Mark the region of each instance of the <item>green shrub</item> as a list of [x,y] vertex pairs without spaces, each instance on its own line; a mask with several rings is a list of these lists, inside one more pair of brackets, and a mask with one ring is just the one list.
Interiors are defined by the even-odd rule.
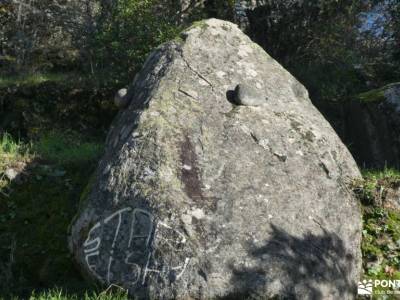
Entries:
[[95,62],[97,69],[103,70],[108,69],[121,78],[130,78],[142,65],[147,56],[153,48],[170,39],[177,35],[181,29],[174,20],[173,15],[173,9],[170,10],[162,5],[164,1],[158,0],[120,0],[113,8],[108,17],[101,22],[92,41],[93,45],[90,47],[94,52]]

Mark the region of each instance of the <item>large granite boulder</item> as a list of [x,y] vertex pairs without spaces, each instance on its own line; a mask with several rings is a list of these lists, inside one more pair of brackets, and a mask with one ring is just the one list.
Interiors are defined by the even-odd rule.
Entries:
[[267,298],[278,296],[302,299],[349,299],[354,297],[361,264],[360,244],[361,221],[358,203],[347,187],[348,181],[360,175],[354,160],[328,123],[310,102],[306,89],[292,76],[232,23],[212,19],[196,24],[181,34],[179,38],[161,46],[152,53],[128,91],[129,106],[120,112],[108,134],[105,153],[83,197],[80,210],[71,227],[70,248],[82,271],[89,277],[105,285],[116,284],[124,287],[138,298],[162,299]]

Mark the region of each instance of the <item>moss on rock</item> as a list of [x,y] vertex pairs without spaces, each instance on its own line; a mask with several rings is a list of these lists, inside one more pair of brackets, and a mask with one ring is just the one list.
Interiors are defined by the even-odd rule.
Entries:
[[397,85],[400,83],[392,83],[380,88],[371,90],[357,95],[355,99],[362,102],[367,103],[372,103],[381,102],[385,100],[385,92],[391,87],[395,85]]

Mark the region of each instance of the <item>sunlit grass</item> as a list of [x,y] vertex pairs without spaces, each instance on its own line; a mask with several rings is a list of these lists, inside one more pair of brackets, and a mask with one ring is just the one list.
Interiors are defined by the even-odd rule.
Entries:
[[37,156],[52,163],[65,164],[69,164],[92,161],[98,158],[102,151],[103,146],[100,142],[86,141],[83,138],[77,134],[73,133],[64,133],[55,131],[44,134],[34,145],[33,150]]
[[68,83],[70,84],[75,83],[98,85],[103,86],[109,84],[117,84],[121,82],[119,80],[114,78],[116,76],[110,76],[110,72],[97,72],[96,74],[71,72],[56,72],[58,73],[52,72],[54,73],[37,73],[14,75],[0,75],[0,89],[3,88],[16,85],[21,86],[34,86],[45,82]]
[[400,241],[400,212],[384,205],[387,191],[394,190],[400,186],[400,171],[395,169],[385,168],[382,170],[376,170],[370,169],[362,171],[363,179],[359,179],[353,182],[353,189],[362,204],[363,218],[362,247],[364,278],[377,279],[400,279],[400,253],[399,249]]
[[[76,211],[80,196],[102,152],[103,143],[73,131],[54,130],[50,132],[44,132],[33,140],[24,141],[7,134],[0,136],[0,180],[3,185],[0,190],[0,298],[5,295],[8,300],[13,295],[18,295],[19,299],[89,299],[126,299],[125,294],[94,293],[95,289],[84,282],[75,269],[67,248],[68,227]],[[11,170],[18,176],[11,179],[5,172]],[[52,288],[47,291],[35,289],[42,287],[43,282],[47,282],[42,288]],[[62,291],[50,287],[62,287]],[[27,228],[33,229],[27,235]],[[13,247],[14,243],[20,247]]]
[[48,173],[51,169],[54,176],[59,176],[64,173],[63,168],[70,166],[89,163],[98,159],[102,152],[104,145],[100,142],[84,140],[78,133],[66,133],[54,131],[43,134],[38,140],[29,142],[24,142],[16,139],[6,132],[0,136],[0,193],[8,195],[5,191],[10,182],[9,178],[6,174],[7,170],[19,173],[24,170],[25,166],[30,162],[37,159],[55,167],[50,167],[46,165],[43,168],[43,172]]
[[17,141],[12,138],[10,134],[6,133],[4,133],[0,138],[0,156],[3,160],[7,157],[16,157],[21,154],[22,150],[26,147],[19,141]]
[[389,188],[393,185],[400,184],[400,171],[395,169],[389,168],[384,168],[383,170],[379,170],[369,169],[362,170],[363,179],[359,180],[355,180],[353,183],[353,189],[357,194],[363,204],[368,205],[373,204],[376,200],[376,198],[380,191],[384,189]]
[[14,139],[11,135],[7,133],[3,133],[0,137],[0,192],[9,184],[8,180],[4,174],[8,168],[13,166],[19,163],[21,169],[21,164],[24,164],[29,161],[32,157],[30,150],[30,145],[18,140]]
[[84,161],[92,161],[98,158],[102,151],[103,147],[103,143],[92,141],[85,141],[82,137],[75,133],[66,133],[55,131],[42,135],[38,140],[27,143],[13,138],[10,134],[6,133],[0,136],[0,172],[4,170],[5,167],[11,165],[12,163],[25,161],[32,158],[39,158],[52,163],[66,164],[71,163],[78,163]]
[[[121,289],[117,289],[113,292],[106,290],[102,292],[87,292],[83,295],[70,294],[66,292],[61,289],[56,288],[51,290],[43,292],[33,292],[28,299],[31,300],[124,300],[129,299],[127,292]],[[18,300],[22,298],[16,297],[10,298],[14,300]],[[0,300],[2,300],[1,296]]]
[[400,171],[392,168],[385,168],[382,170],[373,170],[367,169],[362,171],[362,174],[365,180],[375,180],[385,179],[400,180]]
[[65,73],[36,73],[32,74],[20,75],[8,76],[4,76],[4,75],[0,77],[0,88],[12,85],[33,85],[42,83],[48,81],[61,81],[66,79],[71,76],[71,74]]

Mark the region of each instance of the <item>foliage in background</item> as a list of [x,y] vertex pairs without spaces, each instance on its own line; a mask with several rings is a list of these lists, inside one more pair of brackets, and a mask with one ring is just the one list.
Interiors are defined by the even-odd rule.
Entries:
[[[47,0],[23,0],[19,1],[5,0],[0,5],[0,63],[2,72],[30,72],[62,70],[76,70],[96,76],[100,73],[107,73],[114,78],[119,77],[125,84],[130,80],[153,48],[171,38],[190,22],[205,18],[214,17],[233,21],[235,0],[73,0],[69,1]],[[339,100],[368,89],[393,81],[400,76],[400,3],[395,0],[342,0],[304,0],[260,0],[257,9],[247,12],[250,22],[249,35],[304,83],[315,100]],[[382,18],[370,17],[378,12]],[[375,24],[363,25],[373,19]]]
[[34,138],[38,133],[55,128],[62,130],[73,130],[94,136],[102,136],[107,129],[117,111],[112,101],[114,93],[122,84],[114,78],[88,77],[76,72],[60,73],[50,73],[0,77],[0,133],[6,131],[18,137],[25,138]]
[[368,82],[369,86],[376,88],[389,83],[400,79],[400,25],[400,2],[393,0],[388,0],[384,1],[377,1],[370,11],[362,14],[360,18],[367,24],[360,29],[360,35],[358,39],[358,45],[357,49],[360,59],[360,64],[365,78]]
[[76,71],[89,73],[95,75],[104,70],[123,77],[122,73],[132,75],[132,71],[138,69],[150,51],[161,43],[171,38],[178,32],[183,16],[181,1],[155,0],[82,0],[61,1],[53,0],[23,0],[19,1],[5,0],[0,3],[0,20],[2,27],[0,31],[0,73],[7,74],[14,74],[57,71]]
[[2,28],[0,30],[0,62],[2,62],[2,73],[9,73],[32,72],[56,69],[69,69],[77,67],[82,44],[86,38],[89,25],[88,19],[93,9],[89,10],[87,6],[89,0],[81,1],[32,0],[28,1],[23,0],[19,1],[5,0],[0,5],[0,16]]
[[321,0],[317,1],[311,0],[300,1],[296,0],[288,0],[284,1],[264,1],[267,3],[249,12],[250,28],[250,35],[270,54],[293,73],[309,90],[312,98],[319,100],[338,100],[362,88],[362,79],[357,68],[359,61],[355,50],[360,22],[359,13],[368,9],[368,1],[349,0],[341,1],[331,0],[327,1]]
[[108,16],[101,21],[91,42],[91,46],[95,59],[95,64],[94,68],[97,70],[110,70],[115,74],[125,79],[132,78],[133,74],[139,70],[142,64],[151,50],[160,44],[174,37],[180,31],[180,27],[177,23],[176,18],[176,11],[173,5],[164,6],[162,0],[119,0],[113,7]]
[[[227,0],[223,1],[219,0],[206,0],[204,6],[204,11],[202,17],[205,18],[217,18],[233,22],[234,20],[234,9],[236,0]],[[196,19],[198,19],[202,16],[195,15]],[[188,20],[193,22],[193,18]]]
[[102,72],[111,70],[113,75],[119,77],[125,82],[132,77],[141,67],[149,53],[157,46],[173,38],[186,26],[192,22],[206,18],[214,17],[233,21],[234,0],[217,1],[213,0],[173,0],[116,0],[108,13],[99,13],[103,17],[99,19],[95,33],[89,45],[93,52],[94,62],[94,69]]

